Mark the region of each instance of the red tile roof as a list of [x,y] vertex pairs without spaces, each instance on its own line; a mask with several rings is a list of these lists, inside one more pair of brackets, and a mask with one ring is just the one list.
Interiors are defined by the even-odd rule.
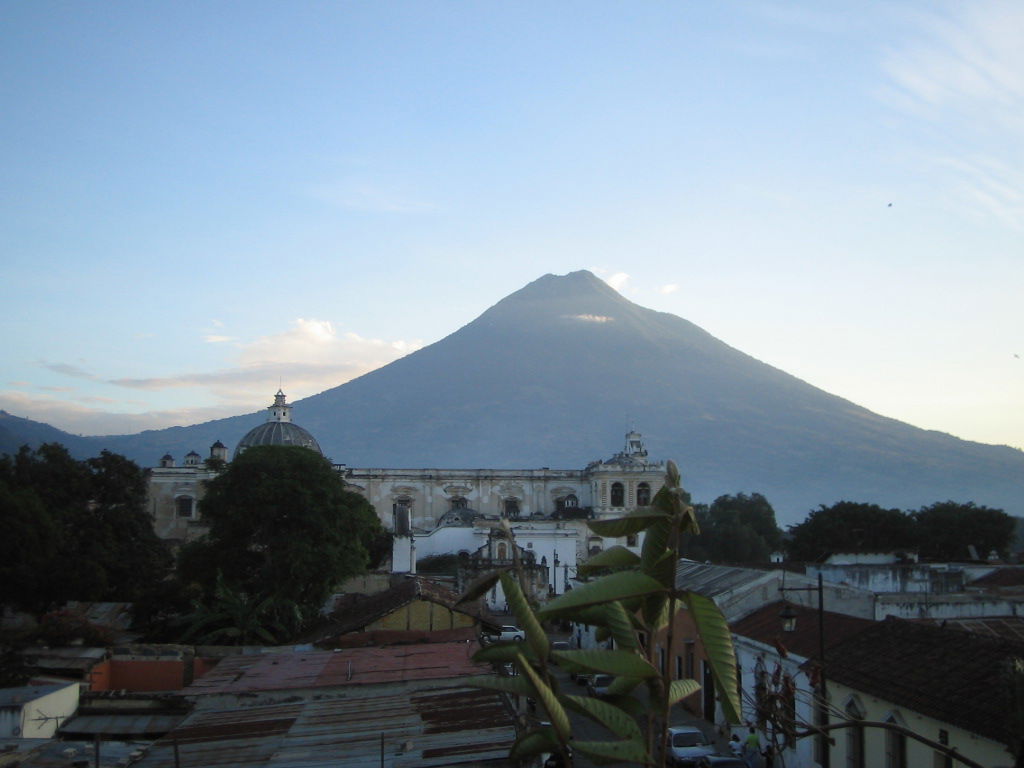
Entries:
[[1024,643],[955,629],[890,618],[853,635],[830,652],[826,667],[831,680],[896,705],[1004,743],[1008,737],[1006,721],[1007,710],[1005,666],[1010,657],[1024,658]]
[[[783,632],[780,614],[787,603],[779,601],[767,605],[731,624],[733,633],[770,645],[782,644],[788,651],[804,658],[817,658],[820,653],[818,610],[798,605],[789,605],[797,615],[796,629],[791,632]],[[825,611],[824,616],[825,650],[827,660],[830,649],[852,635],[874,624],[871,620]]]

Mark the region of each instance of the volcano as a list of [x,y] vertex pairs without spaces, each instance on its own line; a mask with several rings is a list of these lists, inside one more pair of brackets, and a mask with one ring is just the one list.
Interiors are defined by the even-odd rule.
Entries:
[[[1001,508],[1014,515],[1024,515],[1024,453],[1008,447],[978,444],[883,417],[746,355],[679,317],[633,304],[588,271],[544,276],[505,298],[471,322],[442,340],[348,383],[294,403],[294,419],[313,434],[333,461],[356,467],[517,468],[581,468],[620,449],[621,436],[632,427],[642,431],[652,459],[675,459],[694,500],[709,502],[722,493],[761,492],[773,503],[781,523],[796,522],[817,506],[845,499],[910,509],[949,499]],[[266,414],[256,413],[189,426],[102,438],[68,438],[69,449],[92,456],[105,447],[151,467],[167,451],[179,457],[191,449],[203,453],[218,438],[232,448]],[[7,417],[0,428],[18,434],[17,420]]]

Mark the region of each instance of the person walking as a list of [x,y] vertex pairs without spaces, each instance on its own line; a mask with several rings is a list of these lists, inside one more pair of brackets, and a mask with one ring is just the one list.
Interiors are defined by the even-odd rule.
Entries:
[[748,734],[744,742],[744,751],[743,758],[749,768],[760,768],[761,757],[760,738],[754,726],[750,726]]

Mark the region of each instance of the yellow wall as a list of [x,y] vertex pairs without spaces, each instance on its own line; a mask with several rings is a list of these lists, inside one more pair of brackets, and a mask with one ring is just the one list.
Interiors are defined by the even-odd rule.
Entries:
[[417,600],[391,613],[379,620],[367,626],[366,630],[415,630],[420,631],[443,630],[455,628],[472,627],[476,621],[470,616],[460,612],[453,611],[439,604],[424,600]]

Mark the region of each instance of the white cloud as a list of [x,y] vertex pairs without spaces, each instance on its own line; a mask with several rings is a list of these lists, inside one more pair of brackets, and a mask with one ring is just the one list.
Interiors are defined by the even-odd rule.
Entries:
[[235,341],[235,337],[220,335],[211,334],[204,337],[204,341],[208,343],[223,343]]
[[677,292],[679,289],[679,285],[673,283],[663,285],[657,289],[659,294],[668,295]]
[[204,388],[224,403],[261,403],[280,382],[291,399],[303,397],[337,386],[384,365],[422,347],[422,341],[367,339],[353,332],[339,334],[332,322],[299,317],[286,331],[236,345],[238,351],[232,365],[218,370],[185,373],[173,376],[116,379],[109,382],[119,386],[153,392],[182,388]]
[[[34,396],[13,392],[1,392],[0,397],[0,408],[22,417],[46,423],[70,433],[79,435],[132,434],[148,429],[157,429],[174,426],[193,424],[234,415],[241,412],[237,405],[226,404],[209,407],[169,410],[152,410],[139,413],[117,412],[92,407],[76,402]],[[115,403],[111,398],[82,398],[86,403]]]
[[614,321],[613,317],[588,314],[578,314],[576,315],[564,315],[565,318],[588,322],[601,323],[605,323]]
[[627,273],[621,272],[617,272],[609,276],[603,278],[607,284],[617,291],[622,292],[626,289],[630,279],[630,277]]
[[891,107],[928,127],[933,147],[918,151],[920,164],[937,163],[948,178],[937,184],[952,193],[951,205],[987,215],[1017,229],[1024,229],[1024,201],[1019,190],[1024,173],[1024,45],[1020,45],[1024,21],[1024,4],[1001,0],[980,1],[948,5],[948,16],[933,14],[913,17],[913,35],[888,52],[882,64],[889,81],[879,94]]

